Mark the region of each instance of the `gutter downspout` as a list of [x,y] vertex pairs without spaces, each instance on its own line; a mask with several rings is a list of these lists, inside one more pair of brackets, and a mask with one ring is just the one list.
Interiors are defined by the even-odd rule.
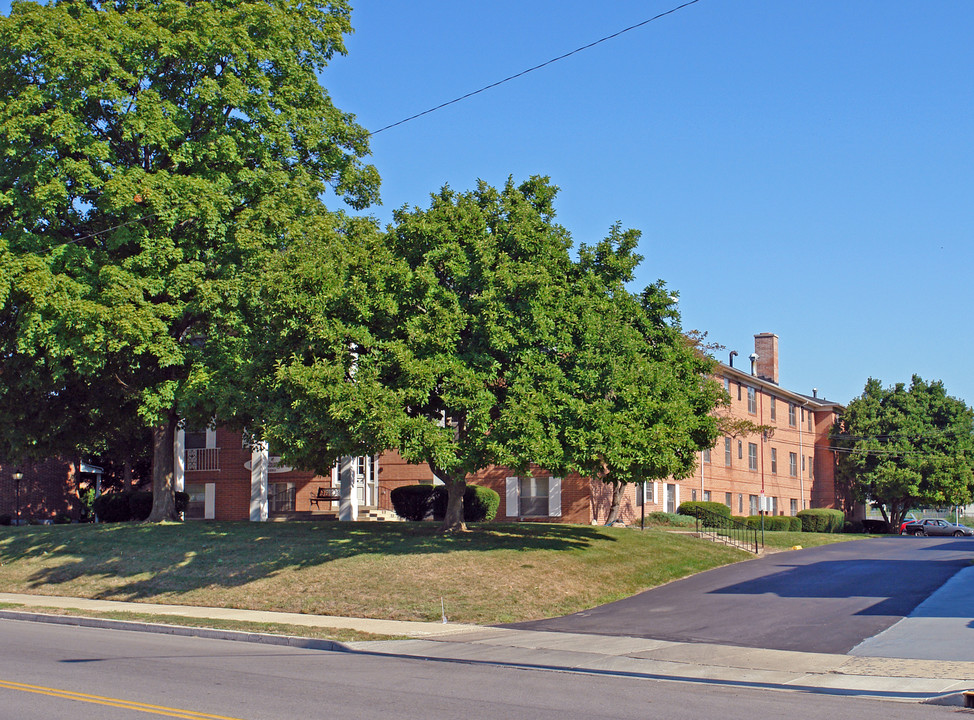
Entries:
[[[804,470],[805,458],[803,448],[803,442],[802,431],[804,423],[804,417],[800,418],[798,423],[800,456],[799,469],[800,493],[802,500],[802,510],[807,509],[805,504],[804,483]],[[801,405],[802,413],[806,413],[806,402]]]

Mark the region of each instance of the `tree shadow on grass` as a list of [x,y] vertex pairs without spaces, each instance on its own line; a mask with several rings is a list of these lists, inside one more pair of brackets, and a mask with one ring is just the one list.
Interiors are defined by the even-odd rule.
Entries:
[[0,533],[0,564],[16,568],[16,564],[42,560],[44,565],[26,577],[25,589],[76,594],[86,579],[111,582],[111,587],[88,595],[95,598],[137,600],[166,595],[170,596],[208,587],[234,588],[283,572],[326,565],[335,561],[371,555],[401,557],[469,552],[514,551],[518,552],[579,550],[598,542],[616,542],[613,534],[599,527],[533,523],[478,525],[472,532],[448,535],[438,533],[439,523],[349,523],[295,522],[269,524],[242,522],[191,522],[157,525],[126,523],[106,525],[31,526]]

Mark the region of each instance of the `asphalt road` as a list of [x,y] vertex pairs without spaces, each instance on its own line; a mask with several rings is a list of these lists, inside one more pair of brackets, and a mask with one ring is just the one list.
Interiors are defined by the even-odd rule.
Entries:
[[502,718],[506,720],[565,720],[569,718],[639,718],[750,720],[765,717],[787,717],[791,720],[817,720],[822,717],[882,717],[888,720],[956,717],[956,708],[895,703],[801,693],[701,685],[621,677],[589,676],[567,673],[263,646],[256,644],[0,620],[0,718],[59,720],[94,718],[101,720],[140,720],[150,717],[179,717],[200,720],[250,720],[416,718],[447,720],[459,718]]
[[920,538],[897,536],[839,543],[805,550],[776,553],[754,560],[722,567],[653,589],[621,601],[563,617],[512,625],[527,629],[641,637],[688,642],[708,642],[749,647],[845,654],[863,640],[875,635],[901,619],[961,569],[968,566],[974,554],[974,538]]

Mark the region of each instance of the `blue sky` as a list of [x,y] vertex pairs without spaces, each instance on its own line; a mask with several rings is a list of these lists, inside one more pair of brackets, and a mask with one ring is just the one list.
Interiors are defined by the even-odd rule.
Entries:
[[[445,183],[467,190],[480,178],[493,184],[543,173],[559,185],[558,218],[579,242],[597,242],[615,220],[643,232],[638,287],[661,278],[680,293],[684,328],[706,330],[710,339],[748,356],[756,332],[778,333],[781,383],[787,388],[847,402],[860,393],[869,375],[889,384],[919,375],[944,381],[949,393],[974,403],[971,289],[974,173],[974,5],[967,0],[878,0],[795,2],[703,0],[688,8],[487,92],[373,137],[373,159],[383,178],[382,220],[401,204],[425,205],[428,194]],[[333,61],[322,78],[339,107],[355,113],[363,126],[374,130],[671,9],[680,2],[583,2],[574,0],[477,3],[419,0],[408,3],[357,3],[347,56]]]
[[[714,341],[747,358],[756,332],[777,332],[782,386],[848,403],[871,375],[889,385],[915,374],[944,381],[949,393],[974,404],[971,290],[974,171],[974,4],[967,0],[820,0],[813,2],[701,0],[692,6],[480,95],[372,137],[372,161],[381,173],[383,205],[369,211],[386,222],[397,206],[427,204],[428,195],[444,184],[465,191],[480,178],[494,185],[542,173],[559,186],[558,218],[578,242],[597,243],[615,220],[642,231],[642,263],[634,289],[661,278],[679,294],[684,328],[706,330]],[[347,39],[349,55],[334,59],[321,78],[338,106],[374,130],[577,48],[676,6],[680,0],[594,3],[577,0],[353,2],[354,34]]]

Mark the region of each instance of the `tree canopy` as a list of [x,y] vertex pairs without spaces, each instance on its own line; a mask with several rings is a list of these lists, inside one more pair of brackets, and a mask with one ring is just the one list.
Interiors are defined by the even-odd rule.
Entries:
[[[213,378],[233,378],[244,336],[255,326],[245,299],[268,254],[285,249],[304,223],[320,221],[322,194],[332,192],[357,209],[377,199],[378,174],[360,160],[368,151],[368,133],[334,105],[315,75],[335,53],[344,53],[343,34],[350,31],[348,3],[274,0],[216,2],[59,0],[51,3],[13,2],[10,17],[0,17],[0,278],[0,374],[3,378],[0,426],[5,451],[28,456],[12,399],[28,395],[41,424],[57,429],[66,404],[82,396],[93,415],[131,408],[133,419],[154,430],[154,520],[172,516],[172,441],[181,416],[205,424],[219,409],[222,393],[240,400]],[[79,433],[39,433],[45,449],[76,441]]]
[[909,386],[903,383],[884,388],[880,381],[870,378],[860,396],[851,401],[833,433],[833,443],[837,449],[837,479],[850,487],[859,502],[870,502],[879,507],[892,530],[896,530],[910,508],[925,506],[941,507],[971,503],[974,491],[974,413],[962,400],[949,396],[940,381],[927,382],[914,374]]
[[423,463],[449,487],[445,530],[462,529],[462,495],[467,477],[493,464],[524,472],[533,464],[557,473],[572,471],[618,483],[692,473],[696,453],[716,438],[716,424],[710,413],[723,395],[718,385],[705,377],[713,363],[680,332],[673,301],[661,283],[635,296],[624,288],[640,258],[633,253],[639,233],[613,228],[608,238],[592,247],[580,246],[578,260],[571,259],[571,235],[554,221],[555,186],[536,176],[517,186],[511,181],[498,190],[483,183],[463,194],[446,188],[431,196],[429,208],[401,208],[384,234],[368,222],[350,220],[313,235],[270,269],[263,304],[271,321],[272,352],[281,352],[264,390],[266,431],[292,463],[324,469],[340,454],[394,448],[409,462]]

